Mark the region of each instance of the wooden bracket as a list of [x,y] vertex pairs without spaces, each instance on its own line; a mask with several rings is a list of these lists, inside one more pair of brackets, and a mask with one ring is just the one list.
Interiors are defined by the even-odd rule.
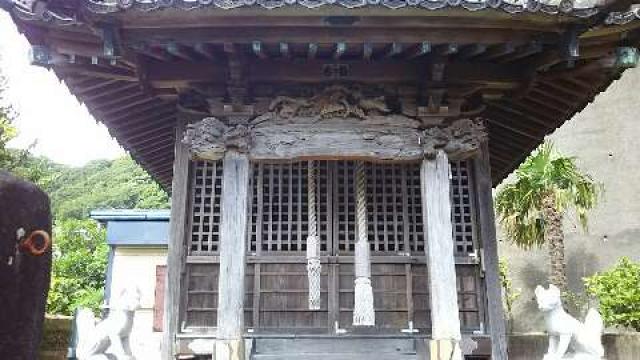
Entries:
[[103,52],[105,57],[110,58],[116,58],[121,56],[122,54],[121,48],[118,39],[118,32],[116,26],[113,24],[102,24],[101,27],[103,42]]

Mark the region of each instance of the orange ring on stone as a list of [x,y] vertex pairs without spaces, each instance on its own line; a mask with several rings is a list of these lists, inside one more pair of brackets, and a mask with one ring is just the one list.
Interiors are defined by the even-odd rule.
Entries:
[[[34,256],[40,256],[44,254],[49,247],[51,243],[50,235],[46,231],[42,230],[38,230],[31,232],[28,238],[21,242],[21,248],[30,254]],[[42,246],[38,248],[36,240],[38,236],[42,237],[43,241]]]

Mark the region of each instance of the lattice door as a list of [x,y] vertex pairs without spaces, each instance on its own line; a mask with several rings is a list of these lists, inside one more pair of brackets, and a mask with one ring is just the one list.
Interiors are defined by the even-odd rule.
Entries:
[[[322,258],[321,291],[321,309],[312,311],[307,307],[308,286],[305,254],[308,231],[307,162],[252,163],[247,270],[245,308],[245,323],[258,331],[299,332],[332,332],[336,323],[346,329],[351,322],[353,303],[353,257],[355,234],[354,161],[316,161],[317,186],[316,191],[318,223]],[[366,164],[367,177],[368,235],[372,253],[372,281],[375,293],[376,325],[379,330],[395,332],[408,327],[409,320],[423,333],[429,331],[430,325],[422,216],[419,164]],[[210,328],[216,325],[218,256],[222,162],[193,162],[191,173],[191,195],[190,234],[187,245],[188,250],[183,325],[187,327]],[[482,324],[483,287],[479,267],[470,256],[476,255],[477,243],[471,170],[467,162],[452,163],[452,214],[457,264],[460,314],[465,330],[477,330]]]

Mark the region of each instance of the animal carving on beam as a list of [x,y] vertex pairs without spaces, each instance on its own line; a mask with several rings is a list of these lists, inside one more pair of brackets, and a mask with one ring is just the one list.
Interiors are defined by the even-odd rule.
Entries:
[[455,121],[449,125],[444,127],[436,126],[425,129],[422,138],[422,145],[424,150],[425,156],[435,156],[437,150],[441,149],[445,151],[451,159],[463,159],[468,157],[478,150],[482,142],[486,141],[488,137],[488,133],[482,119],[461,119]]
[[279,118],[288,119],[294,117],[314,117],[318,116],[322,118],[343,118],[352,117],[363,119],[369,116],[374,115],[388,114],[390,111],[386,104],[383,96],[372,98],[368,98],[363,95],[361,91],[343,86],[329,86],[318,94],[310,98],[296,98],[280,96],[275,98],[271,103],[268,110],[272,112]]
[[245,125],[228,126],[216,118],[210,117],[202,120],[194,124],[190,124],[185,132],[182,142],[188,146],[193,157],[209,160],[218,160],[222,158],[226,149],[231,148],[243,152],[247,152],[251,142],[249,130]]

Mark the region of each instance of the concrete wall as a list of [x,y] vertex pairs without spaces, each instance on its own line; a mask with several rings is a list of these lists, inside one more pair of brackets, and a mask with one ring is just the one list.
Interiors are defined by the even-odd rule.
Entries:
[[[628,71],[604,93],[599,94],[595,101],[549,137],[563,154],[577,156],[580,167],[604,184],[606,190],[603,201],[590,215],[590,228],[587,234],[581,231],[574,215],[565,220],[568,277],[572,291],[582,291],[582,278],[609,267],[615,263],[620,256],[628,256],[640,262],[640,67]],[[511,268],[515,287],[524,291],[516,304],[514,330],[519,331],[542,330],[541,318],[533,300],[533,288],[538,284],[546,283],[548,260],[546,249],[525,252],[502,241],[499,254],[508,260]]]
[[[636,333],[623,333],[621,334],[605,334],[603,337],[603,344],[605,348],[605,356],[606,360],[633,360],[640,359],[640,334]],[[523,360],[542,359],[547,350],[548,344],[547,336],[543,334],[524,334],[520,335],[513,335],[509,336],[509,360]]]
[[156,265],[166,265],[167,248],[131,247],[120,247],[115,248],[112,271],[111,286],[111,298],[116,297],[126,286],[137,286],[141,293],[141,307],[136,313],[131,338],[131,346],[133,354],[137,359],[160,359],[160,349],[162,333],[153,331],[153,313],[156,273]]

